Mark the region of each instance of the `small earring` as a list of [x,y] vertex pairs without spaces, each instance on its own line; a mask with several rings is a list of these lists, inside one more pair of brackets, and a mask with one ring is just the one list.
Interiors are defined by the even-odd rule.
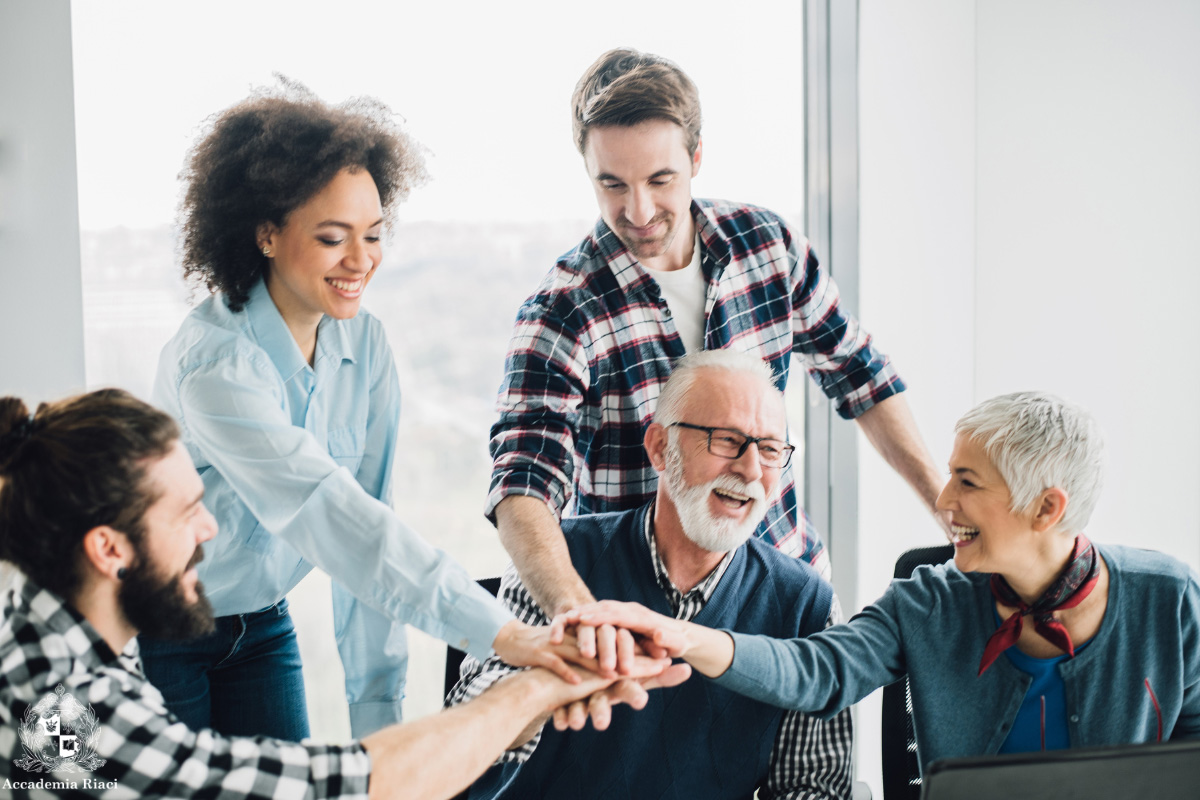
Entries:
[[270,257],[271,253],[271,251],[269,247],[264,246],[262,249],[262,254],[267,257]]
[[120,567],[117,571],[116,576],[118,580],[124,580],[127,575],[127,569],[124,567]]

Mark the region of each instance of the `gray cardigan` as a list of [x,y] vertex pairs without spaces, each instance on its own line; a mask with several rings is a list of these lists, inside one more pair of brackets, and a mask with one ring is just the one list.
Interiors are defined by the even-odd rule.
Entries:
[[[996,627],[987,573],[962,573],[951,564],[918,568],[911,579],[895,581],[878,601],[847,622],[804,639],[779,640],[730,632],[736,648],[731,667],[716,683],[759,700],[827,717],[908,674],[912,689],[914,723],[922,769],[939,758],[996,753],[1008,734],[1031,679],[1001,657],[980,678],[976,675],[985,643]],[[1148,678],[1162,710],[1163,739],[1200,738],[1200,579],[1186,564],[1156,552],[1114,546],[1097,548],[1110,569],[1108,608],[1091,646],[1059,666],[1065,687],[1071,747],[1156,741],[1158,717],[1143,680]]]

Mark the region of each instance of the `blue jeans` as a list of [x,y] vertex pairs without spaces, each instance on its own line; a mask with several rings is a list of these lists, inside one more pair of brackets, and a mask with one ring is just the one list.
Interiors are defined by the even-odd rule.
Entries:
[[138,638],[147,678],[163,695],[168,709],[195,731],[209,727],[226,736],[266,736],[297,742],[309,736],[309,729],[300,655],[286,599],[258,612],[218,617],[214,634],[185,642]]

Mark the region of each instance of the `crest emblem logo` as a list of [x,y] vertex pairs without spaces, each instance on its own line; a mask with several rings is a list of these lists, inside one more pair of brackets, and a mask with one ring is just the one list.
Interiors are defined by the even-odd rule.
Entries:
[[48,694],[35,704],[30,705],[19,728],[19,734],[25,754],[23,758],[13,761],[17,766],[29,772],[89,772],[104,766],[106,760],[99,757],[94,750],[101,730],[93,709],[80,703],[59,684],[52,694]]

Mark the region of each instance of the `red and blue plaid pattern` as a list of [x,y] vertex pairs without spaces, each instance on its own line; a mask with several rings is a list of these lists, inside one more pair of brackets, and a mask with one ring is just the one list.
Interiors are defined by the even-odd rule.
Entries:
[[[601,219],[588,237],[560,259],[518,313],[498,400],[499,419],[492,428],[490,445],[494,466],[486,513],[490,516],[502,498],[514,494],[539,497],[558,513],[579,514],[626,510],[650,501],[658,479],[643,450],[642,439],[674,362],[686,354],[657,283]],[[810,375],[836,403],[839,414],[850,420],[905,387],[886,356],[871,346],[871,338],[839,304],[838,290],[803,237],[795,236],[780,217],[764,209],[720,201],[694,200],[691,208],[702,245],[701,267],[707,281],[705,349],[732,348],[757,354],[771,363],[780,390],[786,387],[791,353],[802,358]],[[780,494],[757,532],[785,552],[815,563],[824,551],[818,535],[799,506],[790,466],[782,477]]]

